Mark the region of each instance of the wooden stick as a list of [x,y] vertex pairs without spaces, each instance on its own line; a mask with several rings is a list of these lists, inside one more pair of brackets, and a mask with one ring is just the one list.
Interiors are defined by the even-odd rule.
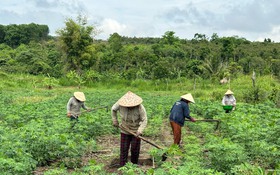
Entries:
[[85,110],[80,112],[74,115],[81,115],[81,114],[94,111],[98,109],[103,109],[104,108],[105,109],[106,107],[106,112],[108,112],[109,111],[108,106],[103,106],[99,107],[93,108],[89,110]]
[[[220,120],[214,119],[198,119],[195,121],[199,121],[210,122],[220,122]],[[189,120],[184,120],[187,121],[191,121]]]
[[[138,139],[139,138],[155,147],[159,149],[164,149],[164,148],[160,146],[145,138],[141,136],[138,136]],[[119,125],[119,128],[135,136],[136,138],[137,136],[134,132],[133,132],[127,128],[121,125]],[[164,153],[162,156],[162,161],[165,161],[167,158],[167,153]]]
[[[144,141],[159,149],[163,149],[164,148],[154,143],[146,138],[142,137],[143,136],[138,136],[138,138],[139,138]],[[136,138],[137,136],[136,133],[133,132],[127,128],[121,125],[119,126],[120,128],[121,129],[129,133],[130,134],[134,135]]]
[[[221,121],[216,119],[198,119],[195,121],[200,122],[217,122],[217,124],[215,130],[217,130]],[[189,120],[184,120],[187,121],[191,121]]]
[[110,150],[106,149],[108,150],[100,150],[90,152],[92,153],[102,153],[100,154],[104,153],[104,154],[112,151]]

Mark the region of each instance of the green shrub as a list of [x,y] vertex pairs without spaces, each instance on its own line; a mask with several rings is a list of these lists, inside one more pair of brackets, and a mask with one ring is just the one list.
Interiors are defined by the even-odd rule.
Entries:
[[[264,102],[265,100],[265,98],[266,100],[268,96],[267,92],[263,91],[261,88],[258,87],[254,88],[250,91],[247,93],[250,94],[246,96],[245,94],[245,101],[248,103],[255,103]],[[251,98],[248,96],[251,95]]]
[[44,172],[44,175],[68,175],[69,173],[65,167],[60,167],[62,168],[57,168],[48,170]]
[[248,163],[242,163],[242,164],[234,166],[231,170],[230,172],[233,174],[251,175],[264,175],[265,173],[263,169],[259,166],[255,165],[252,165]]
[[233,142],[228,139],[216,138],[211,137],[211,138],[207,144],[205,146],[205,150],[206,148],[209,152],[208,153],[208,157],[210,161],[210,167],[218,171],[229,173],[231,168],[242,163],[247,161],[247,156],[244,148],[240,145]]
[[143,170],[136,165],[131,163],[132,162],[128,162],[127,164],[126,162],[126,165],[118,169],[121,173],[122,171],[122,175],[131,175],[140,174],[144,175],[144,174]]

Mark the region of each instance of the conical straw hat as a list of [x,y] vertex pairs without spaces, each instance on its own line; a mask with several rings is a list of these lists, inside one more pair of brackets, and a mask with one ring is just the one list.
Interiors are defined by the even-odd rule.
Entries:
[[224,94],[226,95],[230,95],[235,94],[230,90],[226,90],[228,91]]
[[130,91],[127,92],[127,93],[118,100],[119,105],[125,107],[132,107],[140,105],[143,101],[142,98],[135,94]]
[[193,103],[195,103],[195,102],[191,94],[189,92],[188,94],[182,95],[181,98],[182,98],[189,101]]
[[87,101],[86,100],[85,96],[83,92],[74,92],[74,97],[80,101],[85,102],[83,101]]

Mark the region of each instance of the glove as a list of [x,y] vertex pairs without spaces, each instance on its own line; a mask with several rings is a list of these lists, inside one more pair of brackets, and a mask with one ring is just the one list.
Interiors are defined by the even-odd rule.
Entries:
[[71,117],[71,113],[67,113],[67,117]]
[[196,122],[196,120],[194,118],[190,117],[191,122]]
[[113,121],[113,126],[115,127],[119,127],[119,124],[117,120],[115,121]]

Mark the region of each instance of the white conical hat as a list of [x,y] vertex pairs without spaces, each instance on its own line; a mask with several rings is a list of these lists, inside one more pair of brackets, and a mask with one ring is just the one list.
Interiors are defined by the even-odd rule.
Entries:
[[195,102],[191,94],[189,92],[188,94],[182,95],[181,98],[182,98],[189,101],[193,103],[195,103]]
[[224,94],[226,95],[230,95],[235,94],[230,90],[226,90],[228,91]]
[[121,106],[126,107],[132,107],[140,105],[143,101],[142,98],[135,94],[130,91],[127,92],[127,93],[118,100],[118,104]]
[[87,101],[86,100],[85,96],[83,92],[74,92],[74,97],[80,101],[85,102],[83,101]]

